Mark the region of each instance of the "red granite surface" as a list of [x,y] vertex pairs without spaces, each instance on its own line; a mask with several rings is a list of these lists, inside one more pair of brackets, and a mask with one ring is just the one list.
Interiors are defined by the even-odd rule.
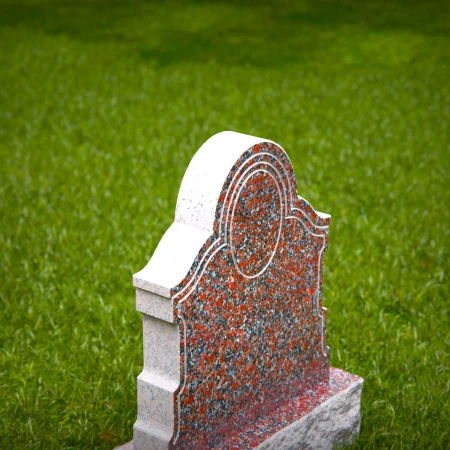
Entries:
[[172,448],[195,449],[223,447],[221,443],[228,442],[250,448],[268,434],[273,434],[280,424],[293,419],[280,412],[282,420],[277,418],[281,399],[295,402],[296,417],[301,417],[314,402],[305,397],[307,390],[321,385],[325,396],[331,393],[334,384],[329,384],[329,357],[325,339],[326,314],[321,299],[323,254],[326,248],[329,218],[317,215],[308,202],[298,197],[294,172],[287,156],[281,148],[271,143],[264,143],[251,148],[237,161],[224,185],[217,207],[214,233],[199,253],[188,275],[172,292],[180,332],[181,354],[181,384],[175,395],[176,419]]

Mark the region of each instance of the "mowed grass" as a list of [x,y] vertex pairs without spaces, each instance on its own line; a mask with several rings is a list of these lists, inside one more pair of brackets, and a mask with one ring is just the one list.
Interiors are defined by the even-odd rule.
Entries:
[[332,214],[329,248],[325,256],[324,303],[328,310],[328,337],[332,364],[364,377],[361,436],[353,448],[449,448],[449,421],[449,329],[450,13],[447,1],[275,1],[145,2],[131,1],[1,1],[0,12],[0,449],[109,449],[130,439],[136,414],[135,379],[142,367],[141,315],[136,312],[131,276],[145,265],[173,217],[179,184],[192,155],[209,136],[225,129],[274,139],[286,149],[296,170],[299,192],[318,210]]

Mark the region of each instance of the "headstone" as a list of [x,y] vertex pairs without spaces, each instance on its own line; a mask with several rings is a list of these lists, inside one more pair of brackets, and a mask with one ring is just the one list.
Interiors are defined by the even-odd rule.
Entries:
[[137,381],[138,401],[138,417],[134,427],[134,449],[139,450],[168,449],[273,449],[328,448],[352,441],[358,435],[360,420],[360,399],[363,380],[359,377],[329,366],[329,349],[326,343],[326,309],[322,305],[322,283],[323,259],[327,245],[330,216],[314,210],[308,202],[297,194],[296,180],[291,162],[280,146],[268,140],[231,132],[224,132],[211,137],[197,152],[186,171],[178,197],[174,222],[166,232],[147,266],[133,278],[137,293],[137,310],[143,314],[144,368]]

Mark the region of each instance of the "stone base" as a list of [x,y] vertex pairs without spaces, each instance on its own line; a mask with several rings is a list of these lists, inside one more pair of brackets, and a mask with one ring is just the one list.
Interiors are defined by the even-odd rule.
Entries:
[[300,419],[278,431],[255,448],[262,450],[275,449],[279,450],[314,449],[331,449],[353,443],[358,436],[360,428],[360,407],[363,379],[359,378],[352,382],[348,387],[325,400]]
[[134,450],[134,445],[133,440],[129,442],[120,446],[115,448],[114,450]]
[[[363,379],[339,369],[330,368],[330,383],[322,383],[307,391],[300,397],[289,400],[276,410],[263,417],[250,427],[214,447],[214,450],[245,449],[255,448],[259,450],[268,450],[333,449],[334,447],[352,443],[358,435],[360,426],[360,405]],[[136,446],[131,442],[116,449],[120,450],[158,450],[163,447],[169,449],[169,444],[144,446],[140,445],[145,440],[137,436],[135,427],[135,438]]]

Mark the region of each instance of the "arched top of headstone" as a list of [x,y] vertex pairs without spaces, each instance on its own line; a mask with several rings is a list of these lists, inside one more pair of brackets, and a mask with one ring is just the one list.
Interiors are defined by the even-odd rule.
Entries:
[[148,265],[134,277],[134,285],[168,299],[195,282],[194,278],[200,275],[202,260],[212,245],[216,248],[221,245],[229,245],[237,271],[246,278],[256,277],[262,274],[270,263],[277,249],[283,223],[289,217],[295,216],[309,229],[318,235],[326,233],[331,216],[315,211],[308,202],[297,194],[296,180],[292,165],[285,151],[277,144],[267,139],[226,131],[214,135],[204,143],[194,156],[184,176],[178,197],[174,222],[164,235]]

